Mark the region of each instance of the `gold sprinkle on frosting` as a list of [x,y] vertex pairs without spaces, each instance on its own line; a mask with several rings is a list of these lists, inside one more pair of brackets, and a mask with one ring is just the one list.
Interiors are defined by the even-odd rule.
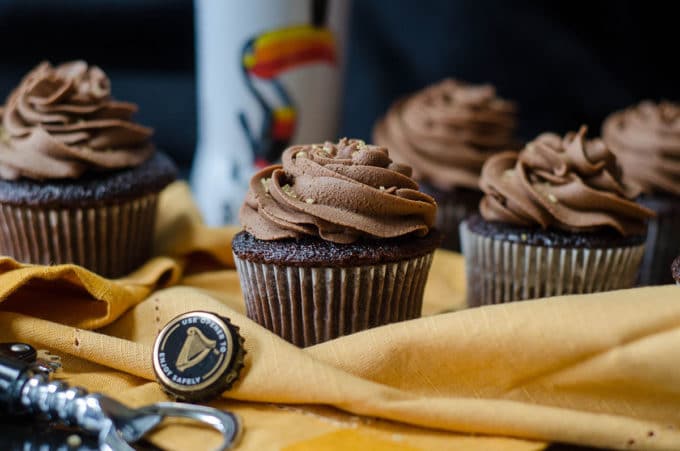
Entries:
[[289,184],[286,184],[282,186],[282,189],[286,195],[290,196],[288,197],[296,198],[298,197],[296,193],[295,193],[293,189]]
[[515,176],[515,170],[513,169],[508,169],[504,171],[502,177],[505,179],[509,179]]
[[262,185],[265,192],[265,193],[269,193],[269,183],[271,179],[269,178],[261,178],[260,181]]

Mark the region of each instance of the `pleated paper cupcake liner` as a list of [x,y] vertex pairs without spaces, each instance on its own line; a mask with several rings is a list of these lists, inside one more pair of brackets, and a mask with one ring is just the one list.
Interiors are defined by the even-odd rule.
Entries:
[[246,304],[247,314],[253,320],[295,345],[305,347],[338,337],[381,325],[420,317],[425,284],[432,261],[432,252],[420,257],[387,264],[343,268],[321,267],[296,267],[257,263],[235,257]]
[[435,198],[437,205],[436,227],[442,232],[444,237],[440,247],[457,252],[461,252],[461,242],[459,234],[459,227],[462,221],[471,214],[477,212],[479,203],[483,193],[466,189],[457,191],[445,192],[440,191],[421,183],[421,190]]
[[444,232],[444,239],[441,247],[454,251],[460,252],[461,248],[461,240],[459,234],[459,228],[460,224],[467,216],[476,211],[478,203],[475,204],[474,207],[457,202],[452,199],[438,201],[438,210],[436,222],[438,228]]
[[638,282],[641,286],[666,284],[673,283],[670,269],[674,258],[680,255],[680,198],[673,201],[665,199],[643,198],[639,203],[656,211],[658,216],[649,220],[645,251],[639,276]]
[[21,262],[46,265],[74,263],[106,277],[119,277],[127,274],[143,264],[151,256],[158,195],[153,194],[111,205],[104,205],[87,208],[44,209],[6,204],[0,204],[0,253]]
[[495,239],[470,231],[465,222],[460,229],[466,263],[467,287],[467,299],[469,307],[570,294],[583,294],[627,288],[634,286],[644,251],[644,244],[634,246],[598,249],[576,248],[560,248],[537,246]]

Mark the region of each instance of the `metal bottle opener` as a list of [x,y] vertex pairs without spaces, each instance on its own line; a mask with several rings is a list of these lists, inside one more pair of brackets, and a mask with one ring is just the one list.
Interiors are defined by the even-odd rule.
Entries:
[[49,380],[53,359],[49,358],[43,362],[39,359],[37,351],[29,345],[22,343],[0,344],[0,412],[11,415],[31,415],[78,428],[85,432],[98,436],[100,449],[104,451],[134,451],[132,445],[150,433],[166,418],[187,418],[206,424],[219,431],[224,439],[218,450],[229,449],[237,441],[241,427],[237,415],[210,407],[172,402],[162,402],[135,409],[130,408],[102,394],[90,394],[82,388],[70,387],[62,382]]

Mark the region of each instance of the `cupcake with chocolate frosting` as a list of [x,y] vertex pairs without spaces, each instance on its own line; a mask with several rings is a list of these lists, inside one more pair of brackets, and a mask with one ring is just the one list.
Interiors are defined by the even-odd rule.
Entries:
[[388,147],[395,161],[413,166],[413,177],[418,181],[422,190],[432,195],[438,203],[437,227],[444,233],[444,248],[460,251],[458,229],[461,219],[476,211],[482,195],[478,185],[480,172],[485,161],[495,153],[519,148],[515,137],[516,113],[514,104],[497,96],[494,88],[489,85],[471,85],[450,79],[446,79],[393,104],[385,116],[375,125],[374,140],[376,144]]
[[101,69],[77,60],[54,67],[48,63],[42,63],[32,70],[10,94],[1,112],[0,133],[0,253],[26,263],[43,264],[75,263],[107,277],[122,276],[136,268],[150,257],[158,193],[175,178],[176,169],[168,158],[156,152],[150,140],[153,130],[130,121],[137,106],[111,98],[109,80]]
[[648,100],[637,105],[610,115],[604,122],[602,131],[604,140],[616,154],[624,169],[624,177],[632,183],[639,185],[643,192],[637,201],[656,212],[657,216],[650,221],[645,253],[639,279],[640,284],[645,285],[663,284],[672,282],[667,269],[680,250],[680,158],[680,105],[669,102],[654,103]]
[[344,139],[334,143],[292,146],[283,153],[282,164],[268,167],[255,174],[240,215],[244,230],[235,236],[232,246],[249,317],[296,345],[307,346],[372,327],[420,316],[423,292],[433,253],[440,242],[440,234],[433,228],[437,205],[431,197],[419,191],[408,166],[393,163],[386,148],[366,144],[362,141]]
[[568,294],[587,293],[633,287],[643,254],[647,220],[655,215],[652,211],[636,203],[637,189],[622,180],[622,173],[615,156],[600,139],[586,140],[584,127],[577,133],[570,132],[563,137],[550,133],[540,135],[520,152],[505,152],[490,158],[484,165],[479,185],[485,194],[480,204],[480,215],[473,216],[460,225],[468,279],[468,304],[474,306]]

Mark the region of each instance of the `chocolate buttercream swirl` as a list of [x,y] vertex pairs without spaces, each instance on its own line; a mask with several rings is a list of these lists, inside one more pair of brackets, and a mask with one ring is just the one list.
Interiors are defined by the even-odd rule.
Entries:
[[469,85],[449,78],[392,105],[385,118],[378,122],[374,130],[374,140],[376,144],[388,147],[395,161],[412,165],[414,178],[444,190],[460,187],[478,189],[479,174],[484,163],[491,155],[499,151],[512,150],[518,147],[514,135],[516,126],[515,107],[511,102],[498,98],[493,87],[489,85]]
[[134,104],[116,101],[111,98],[109,80],[103,71],[95,66],[88,66],[85,62],[75,61],[54,67],[45,62],[39,65],[26,75],[19,85],[9,96],[3,111],[0,127],[0,177],[7,179],[17,179],[23,177],[40,180],[49,179],[76,178],[88,170],[111,170],[136,166],[147,160],[154,150],[149,140],[153,130],[131,122],[131,116],[138,109]]
[[485,194],[480,204],[481,215],[488,221],[497,221],[528,226],[537,225],[545,229],[551,227],[572,231],[593,231],[609,227],[614,229],[624,236],[643,234],[646,228],[646,220],[655,214],[632,200],[639,194],[637,188],[622,181],[622,173],[615,156],[600,139],[585,140],[586,128],[582,127],[578,133],[571,132],[562,137],[552,133],[542,134],[520,152],[504,152],[489,159],[482,170],[480,185]]
[[603,138],[607,144],[616,154],[623,167],[625,177],[638,184],[646,193],[663,192],[680,197],[680,105],[668,102],[654,103],[650,101],[645,101],[637,105],[609,116],[603,124]]
[[412,179],[410,167],[392,162],[386,148],[366,144],[359,140],[349,140],[345,138],[335,144],[331,143],[293,146],[284,151],[281,165],[268,166],[252,177],[248,194],[240,213],[242,225],[250,233],[261,240],[276,240],[288,238],[299,238],[305,235],[317,236],[325,240],[340,243],[351,243],[362,237],[373,238],[393,238],[407,235],[426,236],[433,224],[436,213],[436,203],[431,197],[419,191],[417,183]]

